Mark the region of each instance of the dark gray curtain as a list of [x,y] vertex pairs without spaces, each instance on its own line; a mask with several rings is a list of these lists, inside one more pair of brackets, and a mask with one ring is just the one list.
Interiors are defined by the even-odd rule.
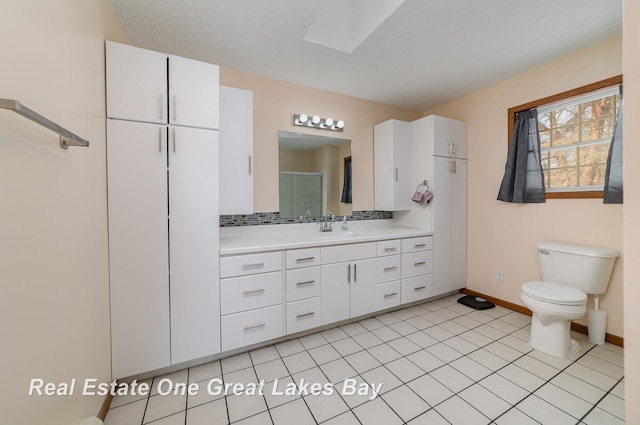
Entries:
[[507,160],[505,166],[505,173],[499,191],[497,199],[505,202],[522,203],[540,203],[545,202],[544,176],[541,165],[540,148],[540,141],[537,110],[533,109],[520,112],[516,116],[515,123],[509,144]]
[[623,204],[623,103],[621,100],[620,108],[615,126],[614,134],[612,138],[608,155],[605,176],[603,203]]
[[341,200],[342,203],[348,203],[348,204],[352,203],[352,181],[351,162],[351,158],[345,160],[345,166],[343,186]]

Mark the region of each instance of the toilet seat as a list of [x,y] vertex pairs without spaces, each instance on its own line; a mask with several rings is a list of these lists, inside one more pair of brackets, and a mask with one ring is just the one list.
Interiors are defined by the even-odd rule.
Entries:
[[587,295],[583,292],[576,288],[571,287],[550,282],[538,281],[540,282],[530,282],[522,284],[522,292],[531,298],[548,303],[562,305],[582,305],[587,303]]

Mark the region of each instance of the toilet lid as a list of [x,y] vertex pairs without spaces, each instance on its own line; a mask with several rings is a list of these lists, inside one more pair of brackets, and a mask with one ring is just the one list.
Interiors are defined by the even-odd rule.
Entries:
[[556,304],[573,305],[578,305],[585,304],[587,300],[587,295],[579,289],[550,282],[529,282],[522,285],[522,289],[525,294],[530,297],[538,300]]

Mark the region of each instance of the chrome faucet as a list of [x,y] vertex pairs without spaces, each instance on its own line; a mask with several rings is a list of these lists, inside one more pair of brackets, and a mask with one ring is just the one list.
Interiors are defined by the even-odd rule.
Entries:
[[330,232],[333,230],[332,227],[332,223],[335,217],[333,213],[329,212],[327,212],[324,222],[320,222],[319,232]]

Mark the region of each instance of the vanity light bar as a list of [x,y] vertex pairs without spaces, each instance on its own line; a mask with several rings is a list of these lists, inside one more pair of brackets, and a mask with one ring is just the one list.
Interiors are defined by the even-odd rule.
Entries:
[[302,126],[315,128],[342,132],[345,124],[343,120],[335,120],[331,118],[322,118],[318,115],[310,116],[306,114],[293,114],[293,124],[297,126]]

